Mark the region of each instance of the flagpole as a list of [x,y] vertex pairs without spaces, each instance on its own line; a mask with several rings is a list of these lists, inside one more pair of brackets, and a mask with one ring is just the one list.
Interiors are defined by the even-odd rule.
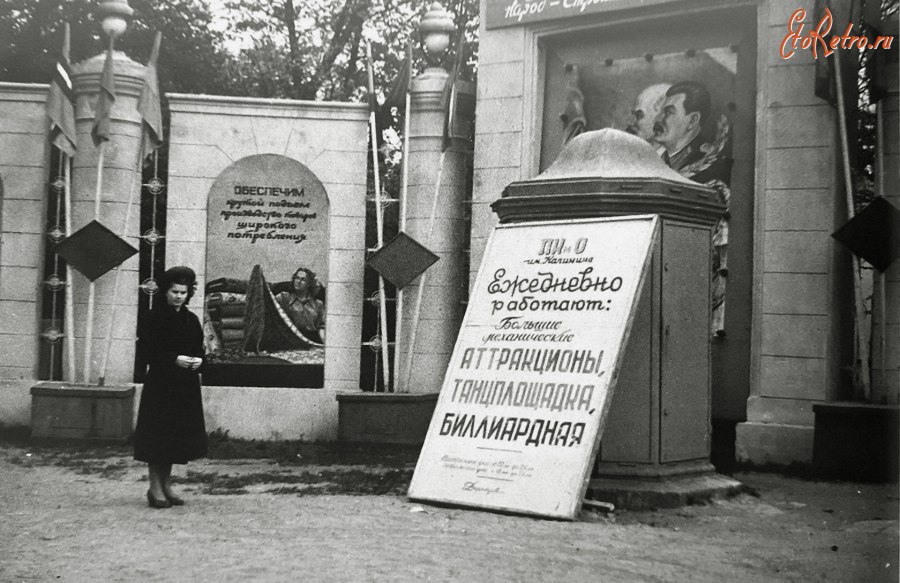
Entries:
[[[94,281],[90,281],[89,285],[85,337],[84,368],[83,372],[85,384],[90,384],[90,368],[92,354],[93,324],[95,305],[96,285]],[[99,151],[97,165],[94,207],[94,220],[99,220],[100,214],[103,173],[107,138],[102,140],[99,145]],[[114,49],[115,36],[111,36],[108,50],[110,60]],[[101,86],[100,91],[104,91]]]
[[[378,248],[383,247],[383,223],[381,193],[377,148],[376,114],[374,105],[370,101],[370,127],[372,150],[373,171],[375,187],[376,227]],[[389,393],[390,387],[389,346],[388,338],[386,298],[383,278],[380,273],[378,276],[380,321],[382,368],[384,391]],[[369,95],[371,100],[375,100],[374,85],[374,75],[372,64],[371,46],[367,41],[366,46],[368,69]]]
[[[859,379],[864,399],[868,400],[870,396],[870,390],[868,356],[868,347],[862,333],[862,324],[865,317],[865,309],[860,280],[860,268],[859,259],[855,254],[851,254],[853,273],[855,313],[855,357],[859,364]],[[848,219],[853,218],[855,211],[849,152],[849,142],[845,110],[842,73],[839,56],[839,51],[834,51],[835,82],[836,86],[838,116],[845,187],[845,196],[848,214]]]
[[[409,140],[410,124],[411,94],[407,88],[405,96],[405,106],[402,180],[399,207],[399,232],[406,232],[406,206],[408,194],[409,166]],[[400,385],[400,373],[399,360],[401,352],[401,337],[404,301],[403,288],[397,290],[397,294],[395,306],[396,311],[395,324],[394,365],[394,386],[396,392],[409,392],[408,387]],[[410,78],[413,71],[410,70]]]
[[[879,386],[882,396],[887,387],[886,372],[886,337],[887,309],[885,273],[875,269],[874,275],[878,288],[880,321],[878,342],[879,358],[879,369],[881,373]],[[877,196],[884,196],[885,192],[884,177],[884,123],[882,101],[877,101],[876,106],[876,149],[877,153],[876,164],[876,172],[878,181]]]
[[[113,330],[116,319],[119,303],[119,285],[122,271],[121,264],[115,267],[115,274],[113,286],[113,300],[101,363],[98,381],[98,386],[104,386],[109,354],[110,354],[112,345]],[[127,229],[130,222],[132,210],[134,203],[134,195],[136,184],[136,177],[142,173],[143,149],[143,138],[138,151],[135,171],[132,176],[129,192],[129,197],[124,220],[123,221],[121,232],[121,238],[125,240],[127,233]]]
[[[93,322],[95,306],[95,292],[96,286],[94,281],[89,281],[86,328],[85,333],[85,344],[83,372],[84,384],[90,384],[90,367],[92,348]],[[105,147],[106,141],[100,143],[97,168],[95,200],[94,219],[99,221],[100,211],[100,203]]]
[[[420,316],[427,273],[426,271],[419,277],[419,281],[415,303],[406,365],[405,378],[405,386],[408,387],[411,380],[414,349]],[[438,165],[438,173],[436,181],[432,204],[431,214],[429,218],[427,237],[425,246],[430,247],[435,222],[437,205],[442,177],[446,150],[441,152]]]

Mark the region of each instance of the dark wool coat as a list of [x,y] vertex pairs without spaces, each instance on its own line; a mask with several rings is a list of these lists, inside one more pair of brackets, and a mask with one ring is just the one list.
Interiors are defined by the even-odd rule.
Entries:
[[150,367],[143,386],[134,441],[134,459],[152,464],[182,464],[206,455],[207,445],[199,376],[203,366],[196,370],[182,368],[174,364],[178,355],[205,358],[202,327],[197,316],[183,306],[178,312],[166,304],[151,311],[139,337],[139,350]]

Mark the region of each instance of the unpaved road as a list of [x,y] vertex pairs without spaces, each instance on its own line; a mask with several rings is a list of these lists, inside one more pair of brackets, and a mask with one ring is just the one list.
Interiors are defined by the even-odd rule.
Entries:
[[[650,512],[582,513],[578,522],[562,522],[411,503],[401,494],[366,495],[312,494],[297,476],[302,473],[362,471],[376,475],[386,470],[376,466],[283,467],[266,460],[205,460],[176,468],[188,505],[160,511],[146,507],[144,468],[122,452],[96,460],[62,463],[45,450],[33,452],[25,445],[0,444],[0,581],[151,582],[159,581],[222,582],[521,582],[764,582],[773,581],[898,582],[898,486],[806,481],[769,474],[739,473],[734,477],[759,492],[705,505]],[[229,490],[229,479],[248,477]]]

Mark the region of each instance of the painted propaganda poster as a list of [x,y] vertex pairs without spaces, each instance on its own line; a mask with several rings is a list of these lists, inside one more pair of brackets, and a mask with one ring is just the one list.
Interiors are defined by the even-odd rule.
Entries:
[[[716,225],[714,237],[714,263],[711,270],[713,294],[712,335],[725,337],[725,296],[729,269],[728,260],[729,232],[732,228],[732,168],[734,164],[734,119],[736,112],[736,87],[741,48],[733,44],[737,37],[724,35],[704,23],[685,18],[675,20],[658,29],[655,24],[644,30],[616,30],[598,40],[571,35],[548,42],[540,168],[546,169],[570,139],[581,132],[607,128],[619,129],[640,137],[652,145],[666,164],[686,178],[714,188],[730,211]],[[748,216],[737,228],[740,240],[747,239],[750,221]],[[741,200],[737,206],[743,209],[747,204]]]
[[206,349],[211,361],[203,378],[206,384],[252,386],[322,387],[326,322],[326,291],[323,282],[327,274],[328,226],[328,200],[323,185],[311,171],[297,161],[279,155],[257,155],[240,160],[221,173],[210,191],[208,205],[205,310]]
[[409,491],[409,498],[560,518],[573,519],[580,508],[610,402],[622,350],[626,342],[658,228],[656,216],[502,225],[495,229],[488,244]]

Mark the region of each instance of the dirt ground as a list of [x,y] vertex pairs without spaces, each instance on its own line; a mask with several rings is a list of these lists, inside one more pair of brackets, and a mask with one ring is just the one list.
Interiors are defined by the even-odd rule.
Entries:
[[215,457],[176,467],[177,487],[188,499],[184,507],[158,510],[147,507],[145,466],[131,460],[127,446],[38,445],[25,440],[0,440],[0,581],[150,582],[154,581],[465,582],[764,582],[773,581],[898,582],[898,489],[896,485],[820,482],[761,473],[738,473],[733,476],[748,486],[745,494],[699,506],[642,512],[582,512],[577,522],[563,522],[412,503],[405,496],[417,453],[413,450],[336,449],[330,446],[244,444],[243,451],[224,439],[212,449]]

